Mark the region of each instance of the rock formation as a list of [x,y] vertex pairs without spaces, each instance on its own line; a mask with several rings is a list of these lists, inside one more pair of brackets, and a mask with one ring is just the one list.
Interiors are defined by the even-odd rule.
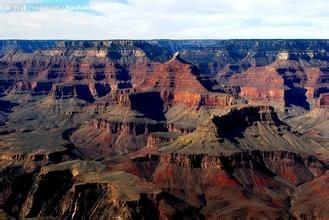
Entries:
[[329,45],[327,40],[193,40],[179,41],[163,40],[137,41],[125,40],[103,41],[26,41],[10,40],[0,42],[0,218],[112,219],[116,218],[125,219],[329,219],[328,192],[329,135],[328,130],[329,83],[328,58]]

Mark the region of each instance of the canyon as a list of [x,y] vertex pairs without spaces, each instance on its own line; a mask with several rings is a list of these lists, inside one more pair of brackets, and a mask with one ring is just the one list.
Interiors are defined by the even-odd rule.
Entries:
[[49,41],[1,40],[0,48],[0,218],[111,219],[312,219],[323,220],[329,218],[329,110],[329,40],[119,40],[97,41]]

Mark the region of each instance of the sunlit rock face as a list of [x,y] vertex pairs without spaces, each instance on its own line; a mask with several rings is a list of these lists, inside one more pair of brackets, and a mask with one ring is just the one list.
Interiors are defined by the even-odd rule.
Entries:
[[180,41],[162,40],[138,41],[124,40],[102,41],[0,41],[0,218],[113,219],[329,219],[328,197],[329,125],[328,119],[329,93],[329,42],[325,40],[193,40]]

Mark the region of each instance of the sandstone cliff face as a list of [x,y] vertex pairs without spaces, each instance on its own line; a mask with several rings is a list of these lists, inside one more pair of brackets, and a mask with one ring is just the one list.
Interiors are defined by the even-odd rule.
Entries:
[[79,219],[119,218],[124,219],[290,219],[328,219],[329,213],[326,203],[327,195],[329,146],[328,141],[328,40],[231,40],[227,41],[205,40],[174,41],[166,40],[138,41],[119,40],[115,41],[0,41],[0,209],[14,218],[45,217]]
[[268,89],[253,87],[246,86],[241,88],[241,92],[240,95],[248,99],[250,104],[261,103],[267,103],[267,104],[276,106],[277,108],[282,110],[285,106],[284,93],[285,93],[283,89],[278,89],[274,88],[272,89]]
[[0,183],[1,187],[0,194],[0,206],[6,210],[6,212],[13,216],[17,216],[21,209],[31,187],[35,173],[37,173],[41,167],[48,165],[70,160],[77,158],[76,156],[71,153],[67,150],[63,150],[63,151],[34,154],[6,153],[1,153],[0,166],[1,164],[0,179]]
[[327,72],[326,68],[307,68],[305,71],[307,76],[307,80],[305,84],[305,89],[307,89],[306,95],[307,99],[311,106],[316,106],[316,101],[322,93],[325,93],[327,89],[326,87],[327,79]]
[[[328,187],[329,181],[328,177],[328,173],[327,173],[309,182],[302,185],[296,190],[295,195],[295,199],[292,203],[292,210],[295,216],[299,216],[306,219],[312,218],[319,219],[323,219],[327,218],[327,214],[325,210],[327,210],[328,203],[325,202],[328,197],[328,191],[322,191],[319,193],[318,189],[324,187]],[[314,193],[317,194],[317,198],[309,200],[309,196]]]
[[229,153],[246,150],[252,150],[261,149],[265,151],[289,149],[288,151],[308,153],[316,151],[317,147],[305,141],[298,132],[294,131],[291,127],[279,120],[278,116],[275,112],[273,107],[265,106],[243,106],[245,107],[233,108],[220,115],[214,115],[209,119],[197,127],[193,132],[179,137],[174,141],[159,149],[160,152],[167,153],[175,152],[196,154],[201,153],[211,154]]
[[142,154],[144,155],[150,150],[155,150],[163,143],[170,142],[176,139],[178,135],[191,133],[195,129],[185,129],[176,127],[175,124],[167,124],[163,122],[159,122],[153,121],[145,122],[134,119],[125,122],[119,121],[110,121],[101,118],[90,121],[80,128],[74,131],[70,139],[80,150],[82,152],[90,158],[94,158],[117,155],[126,155],[132,153]]
[[281,109],[292,106],[299,106],[306,109],[315,108],[321,94],[326,93],[327,89],[327,70],[321,66],[317,67],[305,67],[303,63],[287,59],[283,60],[279,58],[273,63],[264,67],[251,67],[246,71],[238,75],[231,76],[230,83],[241,87],[240,95],[248,99],[250,103],[267,103]]
[[231,105],[234,103],[234,98],[228,94],[212,93],[207,90],[204,86],[198,69],[194,66],[186,62],[180,58],[180,54],[176,53],[173,58],[164,64],[160,65],[155,69],[153,74],[148,78],[145,81],[141,86],[141,90],[151,90],[160,91],[162,98],[167,105],[174,105],[182,102],[188,106],[196,107],[205,106],[212,106],[223,107]]
[[[148,134],[148,130],[150,126],[152,130],[152,126],[153,125],[134,123],[110,122],[104,120],[98,121],[93,121],[86,126],[79,129],[72,135],[71,140],[75,145],[79,147],[82,152],[90,158],[96,158],[104,156],[127,154],[130,152],[138,150],[146,145],[146,141]],[[154,125],[155,129],[158,126]],[[161,124],[158,128],[161,129]]]
[[[123,172],[111,172],[107,171],[105,166],[98,162],[70,161],[44,167],[30,179],[29,186],[25,188],[17,188],[17,193],[24,193],[21,198],[21,203],[19,209],[13,209],[16,204],[6,201],[6,210],[10,210],[12,215],[23,217],[57,217],[74,219],[89,218],[113,218],[134,219],[138,218],[157,219],[165,219],[182,216],[201,216],[201,214],[197,213],[197,209],[185,204],[162,191],[151,182],[147,182],[134,175]],[[27,177],[20,179],[26,181]]]
[[[198,90],[197,94],[204,91],[200,83],[208,89],[214,87],[215,80],[201,80],[199,72],[214,79],[217,73],[219,84],[241,86],[241,96],[249,99],[250,103],[265,102],[276,106],[280,109],[294,105],[310,108],[315,106],[321,93],[328,92],[327,77],[327,41],[282,41],[276,40],[258,41],[131,41],[74,41],[70,42],[60,41],[2,41],[0,66],[1,80],[1,92],[28,93],[35,95],[49,94],[52,83],[59,83],[76,82],[89,85],[90,94],[96,94],[95,89],[104,91],[96,93],[101,96],[106,95],[110,90],[133,88],[151,88],[155,86],[161,91],[165,102],[172,102],[174,95],[172,89],[166,90],[159,87],[174,88],[194,88],[193,93]],[[194,94],[177,94],[177,103],[186,100],[188,105],[197,105],[203,99]],[[178,50],[180,59],[174,59],[163,65]],[[211,105],[223,105],[223,100],[218,103],[211,101]],[[182,60],[192,64],[181,63]],[[106,88],[101,88],[104,84]],[[296,101],[293,97],[298,97]]]
[[[6,191],[2,199],[6,211],[14,216],[29,217],[57,217],[77,219],[86,218],[101,218],[105,217],[131,219],[139,218],[162,219],[184,217],[204,218],[211,219],[239,217],[249,216],[253,218],[266,217],[305,217],[310,218],[326,216],[326,212],[307,209],[301,207],[304,197],[303,190],[310,190],[327,183],[325,171],[327,168],[325,164],[314,157],[302,157],[296,154],[283,151],[264,152],[260,151],[239,152],[231,155],[212,156],[201,154],[197,155],[169,154],[151,155],[133,158],[132,164],[142,177],[152,181],[148,182],[125,172],[110,172],[100,162],[72,161],[45,166],[28,174],[20,174],[11,185],[12,189]],[[307,201],[310,206],[318,205],[318,200]],[[306,185],[297,186],[310,181],[311,188]],[[145,175],[146,166],[152,172]],[[12,200],[19,195],[20,200]],[[18,175],[17,170],[9,168]],[[186,202],[191,205],[186,205],[182,201]],[[326,195],[321,195],[324,200]]]
[[[327,168],[321,161],[314,160],[314,158],[303,158],[295,154],[282,151],[266,152],[253,151],[251,152],[237,153],[229,156],[191,155],[174,154],[159,155],[157,158],[153,157],[135,158],[134,161],[135,166],[142,169],[148,166],[149,161],[156,160],[156,164],[153,163],[153,173],[146,177],[151,179],[158,186],[173,194],[177,195],[180,199],[185,200],[197,207],[201,207],[202,213],[209,219],[216,219],[247,216],[251,218],[256,218],[265,217],[269,218],[286,217],[301,217],[309,213],[308,217],[318,216],[317,211],[313,212],[306,211],[296,214],[294,209],[290,210],[290,203],[294,204],[295,200],[294,193],[299,191],[298,185],[317,178],[317,174],[313,175],[316,166],[320,176],[324,173]],[[262,210],[266,210],[265,213],[258,212],[260,206]]]
[[323,93],[325,94],[320,94],[318,105],[321,107],[328,107],[329,105],[329,93]]

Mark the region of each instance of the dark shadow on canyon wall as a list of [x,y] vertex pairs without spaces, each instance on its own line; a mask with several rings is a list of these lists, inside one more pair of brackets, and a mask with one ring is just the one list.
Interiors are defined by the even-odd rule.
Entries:
[[147,117],[157,121],[160,121],[165,120],[164,111],[164,103],[161,97],[159,92],[148,92],[146,93],[141,93],[131,94],[130,97],[132,108],[132,109],[142,113]]

